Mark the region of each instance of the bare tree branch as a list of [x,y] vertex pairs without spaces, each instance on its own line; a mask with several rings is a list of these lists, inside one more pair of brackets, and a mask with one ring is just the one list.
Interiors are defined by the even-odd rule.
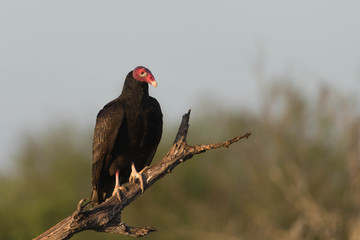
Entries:
[[[87,230],[94,230],[100,232],[104,232],[115,233],[129,236],[140,237],[157,230],[152,227],[131,227],[126,225],[121,220],[121,211],[141,194],[141,190],[139,184],[130,183],[125,186],[125,190],[121,191],[121,202],[114,196],[101,204],[89,210],[84,210],[85,206],[81,206],[85,199],[80,200],[76,211],[70,216],[66,218],[39,236],[35,238],[36,240],[53,239],[69,239],[76,233]],[[193,155],[199,154],[209,150],[216,149],[222,147],[227,147],[243,138],[248,138],[252,133],[247,133],[241,136],[237,136],[222,143],[218,143],[206,145],[201,145],[191,146],[186,143],[186,138],[188,131],[189,125],[190,109],[189,112],[183,116],[174,144],[164,158],[160,161],[147,169],[143,173],[145,190],[161,178],[172,171],[180,163],[193,157]]]

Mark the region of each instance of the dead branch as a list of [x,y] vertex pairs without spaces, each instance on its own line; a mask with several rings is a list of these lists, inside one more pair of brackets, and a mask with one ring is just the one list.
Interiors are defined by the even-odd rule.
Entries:
[[[101,204],[89,210],[84,210],[85,206],[81,206],[85,199],[80,200],[75,212],[39,236],[34,240],[55,239],[69,239],[76,233],[87,230],[94,230],[100,232],[104,232],[115,233],[123,235],[138,237],[144,236],[156,230],[152,227],[130,227],[121,221],[121,211],[128,205],[141,195],[141,190],[139,184],[130,183],[125,186],[126,190],[121,191],[121,202],[114,196],[110,198]],[[199,145],[191,146],[186,143],[186,138],[189,126],[190,109],[189,112],[183,116],[174,144],[163,159],[147,169],[143,172],[144,178],[144,186],[145,190],[161,178],[172,171],[180,163],[193,157],[194,155],[202,153],[208,150],[216,149],[222,147],[227,147],[243,138],[248,138],[252,133],[247,133],[241,136],[238,136],[222,143],[218,143],[206,145]]]

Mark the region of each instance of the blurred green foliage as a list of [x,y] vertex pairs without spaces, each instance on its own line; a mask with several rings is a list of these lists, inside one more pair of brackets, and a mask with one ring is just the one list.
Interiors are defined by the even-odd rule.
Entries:
[[[151,225],[160,230],[146,239],[295,239],[360,239],[360,121],[357,101],[325,87],[320,89],[318,95],[310,99],[296,87],[282,83],[265,89],[260,111],[228,111],[217,109],[202,113],[193,112],[188,138],[189,144],[202,144],[221,141],[251,131],[251,137],[226,149],[211,151],[197,156],[181,165],[149,189],[123,212],[123,219],[128,225],[139,226]],[[0,175],[1,196],[0,201],[0,239],[30,239],[40,234],[73,212],[79,200],[90,195],[91,185],[91,131],[84,133],[66,126],[50,130],[45,134],[24,137],[14,158],[14,171]],[[171,145],[178,126],[166,130],[154,161],[161,160]],[[127,237],[89,231],[76,234],[72,239],[132,239]]]

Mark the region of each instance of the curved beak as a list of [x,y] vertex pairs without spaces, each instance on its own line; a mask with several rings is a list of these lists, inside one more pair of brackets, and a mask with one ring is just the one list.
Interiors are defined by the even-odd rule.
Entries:
[[157,82],[154,80],[149,83],[156,88],[157,86]]

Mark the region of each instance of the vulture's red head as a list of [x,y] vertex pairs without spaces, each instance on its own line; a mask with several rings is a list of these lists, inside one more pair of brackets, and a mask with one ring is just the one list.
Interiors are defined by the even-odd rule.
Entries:
[[142,82],[146,82],[152,85],[156,88],[157,86],[157,82],[156,82],[154,77],[150,71],[150,70],[144,67],[140,66],[137,66],[133,71],[133,78],[137,80]]

